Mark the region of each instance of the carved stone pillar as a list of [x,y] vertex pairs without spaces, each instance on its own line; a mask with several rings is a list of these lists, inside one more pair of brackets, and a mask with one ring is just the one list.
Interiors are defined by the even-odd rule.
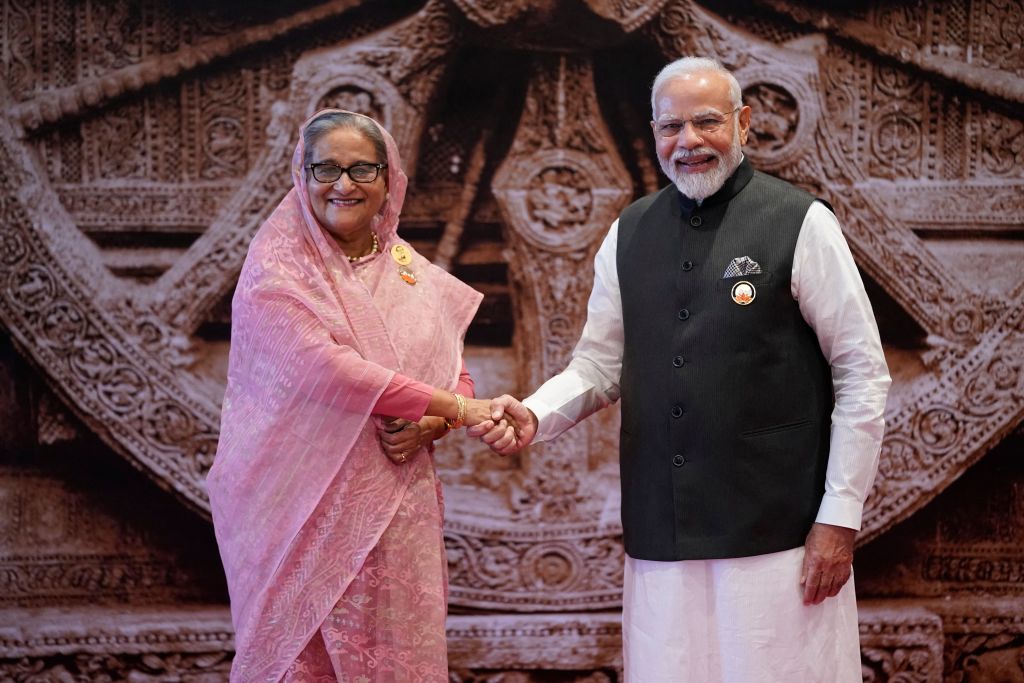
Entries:
[[[602,238],[632,195],[632,183],[600,115],[589,59],[580,56],[546,55],[536,58],[524,108],[512,147],[494,178],[493,189],[509,229],[510,276],[516,320],[520,322],[516,343],[520,387],[529,391],[566,366],[585,319],[586,304],[593,280],[592,260]],[[512,505],[526,517],[566,514],[573,509],[588,459],[585,426],[579,426],[570,437],[532,448],[525,458],[521,498]]]

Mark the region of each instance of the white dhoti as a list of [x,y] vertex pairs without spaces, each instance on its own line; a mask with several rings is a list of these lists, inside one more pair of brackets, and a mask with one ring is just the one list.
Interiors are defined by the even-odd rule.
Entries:
[[804,605],[799,581],[804,553],[803,547],[782,552],[745,558],[672,562],[645,561],[626,557],[623,605],[623,635],[626,683],[858,683],[862,680],[855,590],[852,576],[837,596],[816,605]]

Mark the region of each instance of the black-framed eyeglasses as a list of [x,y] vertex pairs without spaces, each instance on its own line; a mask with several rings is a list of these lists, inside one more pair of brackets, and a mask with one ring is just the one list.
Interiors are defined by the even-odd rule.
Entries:
[[690,119],[683,119],[669,118],[654,122],[654,128],[658,136],[664,138],[674,138],[682,132],[688,121],[698,134],[710,134],[718,131],[729,119],[736,112],[742,108],[738,107],[724,114],[706,113]]
[[315,180],[322,183],[336,183],[342,175],[347,173],[350,179],[356,183],[370,183],[376,180],[381,169],[387,168],[387,164],[380,163],[376,164],[366,163],[360,163],[345,167],[340,166],[332,162],[312,163],[306,168],[309,168]]

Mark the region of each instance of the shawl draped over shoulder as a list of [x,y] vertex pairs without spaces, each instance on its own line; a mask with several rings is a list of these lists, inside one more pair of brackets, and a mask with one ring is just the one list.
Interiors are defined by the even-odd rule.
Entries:
[[[218,451],[207,480],[215,530],[228,583],[237,645],[231,680],[278,681],[343,594],[392,519],[409,484],[411,468],[393,464],[382,451],[370,411],[396,371],[439,388],[454,389],[460,373],[464,334],[483,296],[425,259],[397,236],[398,219],[408,183],[393,138],[375,122],[387,141],[388,197],[373,225],[383,252],[360,268],[369,268],[372,290],[358,277],[348,259],[312,214],[303,165],[304,147],[301,133],[292,164],[293,187],[254,236],[232,302],[232,337]],[[411,286],[400,277],[389,250],[403,243],[414,256],[410,267],[419,281]]]

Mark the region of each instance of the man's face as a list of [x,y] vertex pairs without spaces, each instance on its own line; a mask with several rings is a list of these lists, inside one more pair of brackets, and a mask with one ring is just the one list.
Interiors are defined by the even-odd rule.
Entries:
[[684,195],[696,200],[701,200],[717,192],[738,166],[742,158],[741,145],[747,141],[751,111],[749,107],[735,108],[730,98],[729,82],[724,75],[714,72],[698,72],[670,79],[657,94],[655,101],[655,119],[652,123],[658,158],[663,171]]

